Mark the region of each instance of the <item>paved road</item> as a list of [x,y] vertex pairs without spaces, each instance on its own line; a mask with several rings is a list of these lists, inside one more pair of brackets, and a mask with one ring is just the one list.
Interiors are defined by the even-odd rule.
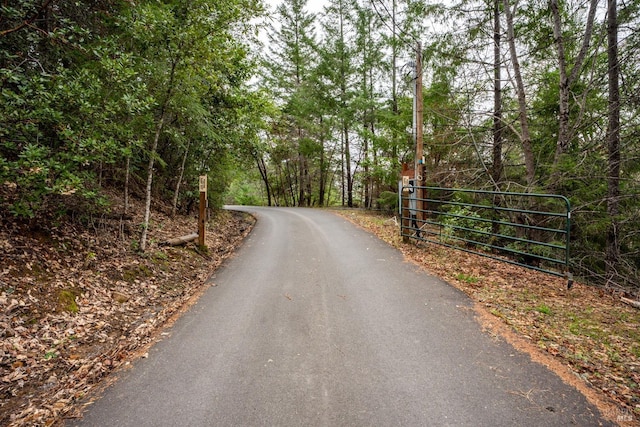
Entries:
[[215,284],[188,313],[169,330],[170,336],[150,350],[149,357],[138,361],[87,412],[80,426],[505,426],[528,426],[607,425],[585,398],[550,372],[505,343],[482,332],[474,318],[471,302],[460,292],[406,262],[398,251],[331,213],[315,210],[279,208],[246,208],[258,216],[258,224],[235,258],[214,277]]

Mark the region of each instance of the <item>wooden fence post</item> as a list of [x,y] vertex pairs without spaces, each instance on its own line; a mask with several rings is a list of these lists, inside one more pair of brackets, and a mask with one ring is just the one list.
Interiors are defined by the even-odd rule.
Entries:
[[207,194],[207,176],[205,175],[199,177],[199,181],[200,201],[199,205],[198,236],[198,242],[199,246],[204,247],[205,245],[205,230],[206,216]]

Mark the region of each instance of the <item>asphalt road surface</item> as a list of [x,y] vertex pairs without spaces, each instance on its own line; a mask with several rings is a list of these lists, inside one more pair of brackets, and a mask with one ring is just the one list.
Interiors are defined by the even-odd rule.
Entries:
[[215,285],[168,331],[170,335],[151,349],[148,358],[138,360],[88,409],[83,420],[72,423],[81,426],[530,426],[609,425],[579,392],[563,383],[558,377],[506,343],[483,332],[474,318],[471,301],[456,289],[405,261],[398,251],[335,215],[321,210],[283,208],[240,208],[256,214],[259,222],[236,256],[213,277]]

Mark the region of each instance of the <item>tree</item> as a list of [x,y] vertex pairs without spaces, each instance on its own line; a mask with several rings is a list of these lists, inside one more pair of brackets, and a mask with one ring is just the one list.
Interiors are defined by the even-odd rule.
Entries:
[[[284,134],[279,134],[297,147],[295,184],[298,193],[297,204],[301,206],[310,204],[311,199],[310,188],[309,160],[305,151],[306,143],[309,139],[307,117],[304,113],[309,101],[306,96],[311,73],[315,60],[315,16],[306,11],[306,0],[286,0],[278,7],[276,12],[280,22],[280,28],[273,28],[269,36],[272,47],[266,61],[265,66],[268,71],[266,82],[286,114],[283,119],[290,131]],[[292,184],[289,189],[294,189]]]
[[354,90],[356,83],[353,44],[351,39],[353,35],[353,24],[349,21],[353,11],[353,5],[347,0],[332,0],[325,10],[325,22],[323,27],[325,35],[322,51],[322,68],[323,76],[328,83],[325,87],[336,101],[336,109],[335,114],[339,127],[341,156],[342,204],[353,208],[353,196],[355,173],[352,163],[352,137],[354,116],[353,101],[355,95]]
[[509,0],[504,0],[504,5],[507,27],[507,39],[513,70],[513,76],[515,80],[517,93],[520,128],[520,136],[525,163],[527,188],[531,189],[535,181],[535,161],[531,141],[525,88],[516,47],[514,24],[514,12],[510,5]]
[[493,186],[499,191],[503,175],[502,149],[503,147],[503,130],[504,126],[502,122],[503,118],[502,87],[502,78],[501,43],[502,39],[501,28],[500,0],[493,0],[493,30],[494,52],[493,58],[494,78],[494,86],[493,90],[494,96],[493,123],[493,141],[491,177],[493,182]]
[[33,218],[55,211],[59,213],[72,209],[90,209],[99,205],[97,196],[104,166],[115,162],[123,150],[120,138],[127,134],[127,125],[120,124],[116,118],[126,110],[143,111],[145,100],[122,99],[114,95],[107,84],[110,78],[123,79],[127,73],[108,69],[105,57],[121,58],[115,45],[109,41],[117,30],[110,16],[116,16],[128,7],[125,3],[100,1],[94,2],[17,1],[3,8],[0,26],[0,75],[3,101],[0,106],[0,178],[13,189],[6,199],[9,208],[16,216]]
[[[180,140],[188,125],[191,140],[204,140],[211,137],[216,133],[211,101],[226,102],[229,98],[225,93],[230,88],[238,87],[244,74],[246,50],[241,44],[231,42],[235,27],[249,21],[253,12],[259,11],[259,5],[243,0],[228,2],[213,9],[207,0],[193,1],[174,0],[164,3],[148,2],[136,8],[130,19],[131,34],[140,52],[140,66],[149,82],[149,87],[156,104],[153,129],[150,135],[145,196],[145,209],[140,246],[141,251],[146,250],[155,167],[157,161],[165,162],[159,155],[159,144],[164,140]],[[174,200],[177,202],[183,172],[175,184]],[[192,133],[202,127],[201,135]],[[232,129],[233,121],[226,124]],[[205,170],[208,165],[204,164],[200,167]],[[186,162],[184,156],[181,161]]]
[[606,274],[608,280],[613,279],[615,275],[615,270],[619,260],[620,249],[618,235],[618,225],[620,186],[620,170],[621,166],[620,145],[620,92],[619,85],[620,65],[618,55],[618,33],[617,0],[608,0],[607,25],[608,101],[608,114],[607,137],[608,158],[607,203],[607,213],[609,217],[610,224],[607,231],[606,248]]
[[377,99],[376,87],[380,82],[380,74],[383,68],[382,38],[376,30],[381,23],[377,16],[371,9],[356,5],[357,17],[355,24],[356,37],[355,42],[356,67],[360,82],[354,102],[356,113],[361,124],[358,133],[363,143],[362,147],[363,157],[363,181],[362,185],[364,189],[363,201],[366,208],[371,208],[374,200],[378,197],[379,192],[374,189],[380,185],[374,179],[375,173],[371,170],[379,167],[378,160],[378,149],[376,141],[377,122],[380,106]]
[[[570,130],[570,96],[572,87],[580,76],[582,72],[583,66],[588,54],[592,36],[594,22],[598,0],[591,0],[583,37],[582,38],[583,42],[579,52],[575,58],[572,69],[568,71],[566,45],[562,25],[562,15],[559,0],[551,0],[550,3],[553,20],[553,32],[558,56],[559,84],[559,126],[556,149],[553,164],[555,169],[558,165],[560,161],[560,157],[566,152],[572,137]],[[553,188],[559,176],[555,170],[551,177],[551,188]]]
[[410,96],[411,89],[405,85],[404,89],[397,72],[405,67],[397,62],[404,56],[411,58],[415,56],[414,44],[421,39],[425,33],[425,18],[427,14],[427,6],[423,0],[392,0],[390,8],[382,0],[373,0],[372,4],[381,21],[389,31],[386,35],[386,42],[392,52],[388,70],[391,79],[390,98],[390,113],[392,117],[387,121],[391,126],[391,164],[397,164],[398,152],[406,143],[405,133],[406,125],[402,117],[405,113],[400,110],[401,96]]

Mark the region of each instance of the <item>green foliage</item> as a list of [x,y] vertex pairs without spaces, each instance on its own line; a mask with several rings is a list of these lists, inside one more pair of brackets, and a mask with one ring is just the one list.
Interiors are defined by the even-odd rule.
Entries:
[[380,209],[387,211],[398,211],[398,193],[389,191],[383,191],[379,197],[376,201]]
[[[489,223],[477,220],[482,217],[478,213],[474,211],[468,206],[461,206],[453,205],[447,213],[443,215],[441,222],[443,226],[442,237],[445,243],[454,244],[460,244],[461,240],[465,240],[482,243],[488,243],[489,236],[481,233],[489,233],[491,230]],[[467,243],[474,245],[474,243]]]
[[552,313],[552,311],[550,307],[545,304],[541,304],[535,308],[536,311],[543,314],[547,315],[551,315]]
[[[237,112],[251,101],[244,84],[249,78],[252,65],[247,44],[233,36],[249,29],[251,20],[262,11],[260,2],[237,0],[215,4],[209,1],[125,2],[89,2],[44,3],[24,0],[2,8],[0,49],[0,182],[7,191],[1,207],[20,217],[35,218],[50,211],[98,204],[101,187],[105,182],[123,185],[126,159],[131,161],[130,172],[137,175],[145,166],[148,156],[153,156],[160,168],[155,184],[158,189],[175,188],[176,175],[188,146],[195,155],[187,157],[183,179],[192,182],[202,173],[215,173],[212,198],[218,206],[225,189],[230,161],[219,162],[251,136],[244,130]],[[154,136],[161,110],[165,116],[166,127],[160,136],[160,148],[157,153],[148,153],[146,145]],[[162,197],[171,197],[163,191],[156,191]]]
[[255,185],[245,182],[234,181],[230,187],[226,197],[226,202],[229,204],[251,206],[259,206],[264,204],[264,200]]
[[46,352],[45,353],[44,358],[45,360],[49,360],[57,358],[59,356],[59,352],[56,350],[50,350]]
[[460,273],[456,275],[456,279],[465,282],[469,284],[474,284],[480,281],[480,278],[470,275],[464,273]]

